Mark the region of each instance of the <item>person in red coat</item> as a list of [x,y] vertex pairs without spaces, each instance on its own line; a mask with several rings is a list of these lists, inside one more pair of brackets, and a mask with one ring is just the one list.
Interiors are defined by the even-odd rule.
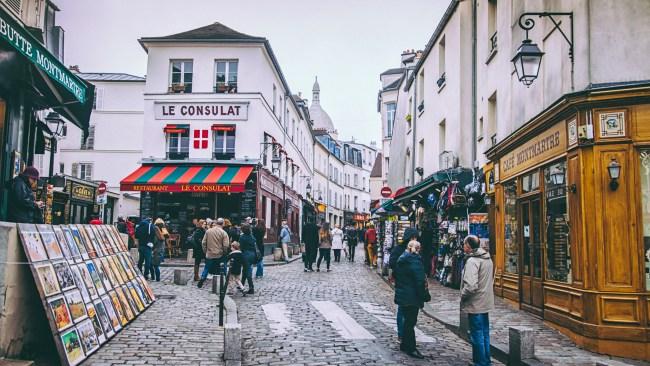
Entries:
[[365,243],[367,247],[368,257],[369,255],[370,264],[373,268],[377,266],[377,252],[376,248],[377,240],[377,234],[373,224],[371,223],[366,231],[364,239],[365,239]]

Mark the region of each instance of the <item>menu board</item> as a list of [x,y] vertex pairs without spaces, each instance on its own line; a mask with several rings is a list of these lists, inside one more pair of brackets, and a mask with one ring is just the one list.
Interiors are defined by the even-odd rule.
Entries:
[[149,307],[156,300],[152,289],[135,267],[127,248],[115,227],[106,225],[48,225],[18,224],[20,237],[34,277],[50,326],[62,365],[76,365],[80,363],[106,343],[127,324]]
[[243,192],[241,196],[241,218],[250,217],[256,217],[256,190],[250,190],[250,189]]

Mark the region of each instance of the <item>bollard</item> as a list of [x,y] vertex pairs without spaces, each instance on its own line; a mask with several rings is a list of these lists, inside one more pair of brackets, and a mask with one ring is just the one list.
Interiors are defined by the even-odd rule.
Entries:
[[534,358],[535,351],[534,346],[534,332],[532,328],[527,327],[511,326],[509,329],[509,360],[508,364],[514,366],[522,365],[522,360]]
[[300,251],[301,253],[305,253],[306,249],[305,245],[306,244],[302,243],[300,245]]
[[283,253],[281,248],[274,248],[273,251],[273,257],[274,261],[278,261],[282,260]]
[[187,254],[187,263],[192,263],[194,262],[193,255],[193,249],[188,249]]
[[213,276],[212,285],[212,293],[215,294],[219,294],[219,282],[215,280],[217,279],[214,277]]
[[176,285],[180,285],[184,286],[188,284],[189,278],[189,273],[187,270],[179,269],[175,269],[174,272],[174,279],[173,283]]
[[137,263],[139,259],[139,252],[137,248],[133,248],[129,249],[130,254],[134,262]]
[[241,360],[242,349],[241,348],[241,324],[226,324],[224,327],[224,360],[229,361],[237,361]]

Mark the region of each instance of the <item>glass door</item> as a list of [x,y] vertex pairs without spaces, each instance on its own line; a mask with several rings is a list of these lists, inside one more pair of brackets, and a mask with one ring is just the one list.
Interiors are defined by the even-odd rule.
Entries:
[[541,315],[543,306],[542,271],[543,256],[542,247],[542,209],[541,200],[539,195],[535,195],[524,198],[519,202],[521,229],[520,235],[521,249],[521,273],[520,300],[523,308],[534,313]]

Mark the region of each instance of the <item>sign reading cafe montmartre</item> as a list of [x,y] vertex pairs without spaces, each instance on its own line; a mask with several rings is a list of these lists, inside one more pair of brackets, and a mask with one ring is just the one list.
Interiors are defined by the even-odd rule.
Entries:
[[155,114],[155,118],[159,120],[247,120],[248,110],[248,103],[218,102],[157,102],[154,104]]
[[73,94],[78,101],[82,103],[86,102],[86,86],[63,65],[49,52],[30,34],[21,26],[8,15],[0,9],[0,37],[9,43],[18,51],[25,56],[38,67]]

